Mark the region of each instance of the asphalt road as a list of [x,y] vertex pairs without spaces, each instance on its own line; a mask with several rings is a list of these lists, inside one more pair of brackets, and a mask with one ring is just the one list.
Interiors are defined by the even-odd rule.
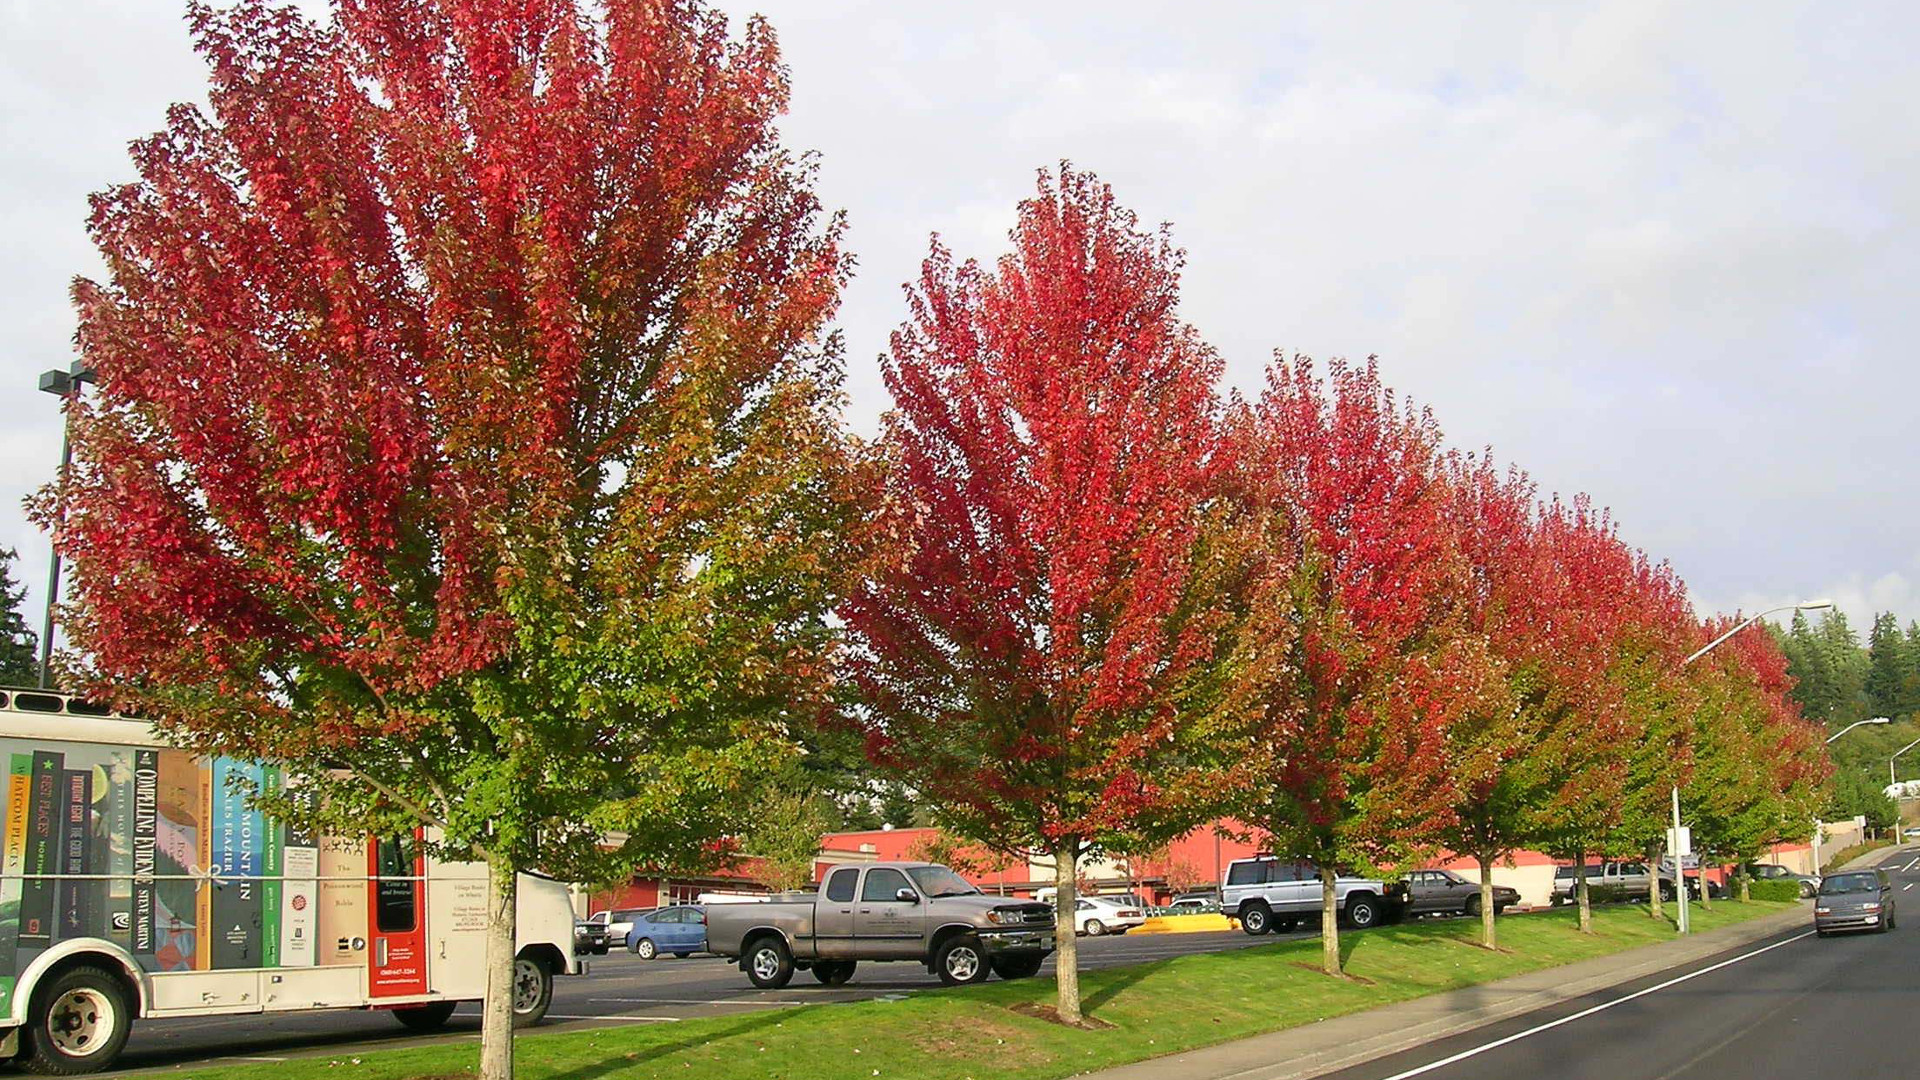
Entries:
[[1339,1080],[1482,1080],[1488,1077],[1617,1080],[1723,1080],[1729,1077],[1903,1077],[1917,1074],[1911,1036],[1920,1005],[1920,846],[1882,864],[1894,877],[1898,928],[1884,934],[1852,934],[1816,939],[1809,925],[1702,961],[1331,1075]]
[[[936,988],[939,980],[914,963],[864,963],[848,985],[827,989],[803,972],[781,991],[755,990],[736,966],[713,957],[662,958],[647,962],[618,950],[606,956],[590,957],[591,975],[556,979],[554,1003],[542,1031],[610,1024],[662,1023],[751,1009],[858,1000]],[[348,1054],[362,1050],[431,1040],[408,1031],[382,1012],[328,1011],[137,1022],[121,1062],[121,1072],[160,1068],[171,1072],[209,1061],[262,1061],[320,1052]],[[1082,970],[1237,948],[1273,940],[1231,933],[1130,935],[1079,939]],[[458,1011],[446,1030],[454,1038],[478,1038],[478,1006],[466,1005]],[[1050,977],[1054,966],[1050,958],[1041,974]]]

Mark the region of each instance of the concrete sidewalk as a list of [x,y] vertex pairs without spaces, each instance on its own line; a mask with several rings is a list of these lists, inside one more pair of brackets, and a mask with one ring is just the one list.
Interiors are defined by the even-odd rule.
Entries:
[[1329,1073],[1676,967],[1809,924],[1809,910],[1803,907],[1689,937],[1342,1016],[1290,1029],[1083,1075],[1091,1080],[1300,1080]]
[[[1803,902],[1798,908],[1705,933],[1330,1019],[1291,1029],[1087,1074],[1088,1080],[1298,1080],[1323,1075],[1713,956],[1791,930],[1808,928],[1811,904]],[[1920,853],[1913,845],[1892,845],[1850,861],[1846,869],[1869,867]]]

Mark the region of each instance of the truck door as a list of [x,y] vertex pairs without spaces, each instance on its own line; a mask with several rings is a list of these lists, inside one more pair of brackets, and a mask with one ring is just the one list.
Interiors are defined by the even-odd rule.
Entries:
[[[859,900],[855,906],[855,925],[857,956],[878,959],[913,959],[922,956],[923,905],[902,871],[889,867],[873,867],[866,869]],[[916,894],[911,902],[898,899],[902,889]]]
[[815,908],[815,926],[816,946],[823,955],[849,955],[854,946],[856,886],[860,871],[858,867],[844,867],[831,872]]
[[427,980],[423,886],[426,865],[413,836],[379,838],[370,844],[370,918],[369,983],[372,998],[424,995],[427,991]]

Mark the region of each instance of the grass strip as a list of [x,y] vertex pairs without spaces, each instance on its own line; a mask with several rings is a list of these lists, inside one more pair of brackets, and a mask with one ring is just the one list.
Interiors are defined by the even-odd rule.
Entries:
[[[1294,940],[1218,953],[1193,955],[1081,974],[1087,1012],[1115,1026],[1107,1031],[1080,1031],[1014,1013],[1012,1005],[1052,1001],[1053,982],[1036,979],[914,994],[902,1000],[797,1007],[668,1024],[625,1026],[519,1038],[515,1072],[526,1080],[799,1080],[871,1080],[876,1077],[910,1080],[1045,1080],[1178,1052],[1673,939],[1672,922],[1652,919],[1642,906],[1622,905],[1595,909],[1595,934],[1580,935],[1571,909],[1505,916],[1500,920],[1501,952],[1477,947],[1478,920],[1423,921],[1342,935],[1349,981],[1318,973],[1319,940]],[[434,1080],[471,1075],[478,1053],[471,1041],[407,1049],[191,1070],[204,1080],[301,1080],[322,1077],[368,1080]],[[1724,901],[1692,913],[1696,930],[1704,931],[1791,908],[1789,903]]]

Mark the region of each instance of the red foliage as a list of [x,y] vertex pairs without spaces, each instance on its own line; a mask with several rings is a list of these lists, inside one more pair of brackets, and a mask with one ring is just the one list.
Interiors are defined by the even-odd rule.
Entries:
[[854,669],[868,700],[868,751],[943,809],[941,820],[970,838],[1000,844],[1098,846],[1185,831],[1203,791],[1167,761],[1203,727],[1178,697],[1215,656],[1218,616],[1193,597],[1196,557],[1212,486],[1213,392],[1221,361],[1176,314],[1181,256],[1162,231],[1146,233],[1096,178],[1065,166],[1020,207],[1012,251],[991,268],[956,261],[937,241],[910,299],[912,318],[894,336],[884,373],[898,410],[888,418],[886,496],[895,543],[843,612],[861,650]]

